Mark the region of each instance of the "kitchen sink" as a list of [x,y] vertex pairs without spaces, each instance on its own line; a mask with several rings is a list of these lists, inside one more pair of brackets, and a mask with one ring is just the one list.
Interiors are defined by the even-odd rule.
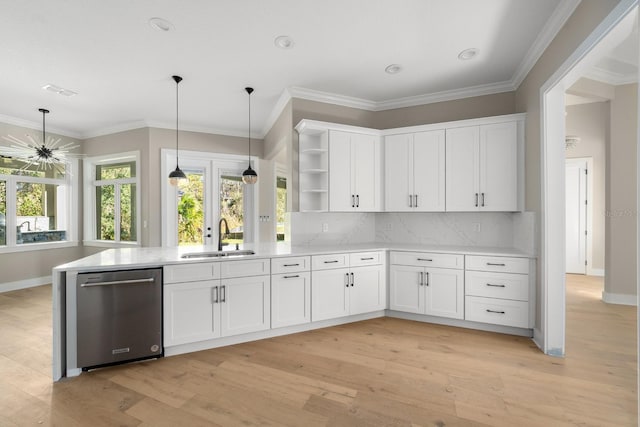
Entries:
[[204,252],[188,253],[181,256],[181,258],[185,259],[202,258],[208,258],[229,257],[240,256],[253,255],[256,253],[252,250],[237,250],[233,251],[224,251]]

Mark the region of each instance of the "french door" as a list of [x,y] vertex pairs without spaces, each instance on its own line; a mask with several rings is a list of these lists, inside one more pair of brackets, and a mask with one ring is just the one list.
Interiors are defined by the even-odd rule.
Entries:
[[[218,245],[219,222],[224,218],[228,227],[228,233],[224,226],[223,246],[233,246],[254,241],[256,196],[255,185],[246,185],[242,183],[242,173],[247,165],[246,157],[241,157],[198,152],[180,151],[180,166],[188,179],[175,187],[170,186],[167,179],[163,189],[163,246]],[[167,176],[175,161],[175,151],[163,149],[163,176]]]

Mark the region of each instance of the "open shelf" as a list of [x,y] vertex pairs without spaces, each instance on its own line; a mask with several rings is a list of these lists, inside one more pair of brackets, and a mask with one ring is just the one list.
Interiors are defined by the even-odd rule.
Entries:
[[299,210],[302,212],[321,212],[328,211],[328,130],[306,128],[299,134],[299,172],[300,176],[299,183]]

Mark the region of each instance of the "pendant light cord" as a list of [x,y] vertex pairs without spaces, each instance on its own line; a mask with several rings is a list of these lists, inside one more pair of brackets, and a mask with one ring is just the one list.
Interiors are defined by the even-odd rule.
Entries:
[[40,108],[39,111],[42,112],[43,115],[42,120],[43,124],[42,126],[43,132],[42,141],[42,145],[44,148],[46,141],[46,135],[45,116],[48,112],[49,114],[49,110],[42,108]]
[[179,159],[178,138],[178,129],[179,119],[178,121],[179,113],[179,96],[178,89],[180,81],[176,79],[176,168],[180,167],[179,166]]
[[251,147],[251,97],[252,89],[249,93],[249,104],[248,102],[249,109],[248,113],[249,125],[249,164],[250,167]]

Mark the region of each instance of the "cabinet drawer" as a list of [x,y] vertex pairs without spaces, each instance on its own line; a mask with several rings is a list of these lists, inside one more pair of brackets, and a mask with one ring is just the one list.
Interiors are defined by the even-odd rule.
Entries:
[[516,274],[489,272],[467,271],[465,277],[465,281],[466,295],[515,300],[528,301],[529,297],[529,276],[524,274]]
[[311,257],[312,261],[312,270],[322,270],[339,268],[348,267],[349,254],[334,254],[330,255],[319,255]]
[[166,284],[170,283],[187,282],[210,280],[220,278],[220,263],[187,263],[185,264],[164,266],[163,271],[164,278],[163,281]]
[[381,264],[383,261],[384,252],[363,252],[361,253],[353,253],[349,254],[349,265],[352,267],[358,266],[375,265]]
[[465,299],[465,320],[522,328],[529,328],[529,302],[478,297],[474,296],[467,296]]
[[290,272],[309,271],[310,269],[310,256],[304,256],[302,257],[297,257],[275,258],[271,260],[271,270],[272,274],[277,274]]
[[250,260],[244,260],[221,262],[221,278],[243,277],[265,275],[270,274],[270,259],[254,259]]
[[479,256],[466,256],[466,270],[485,271],[501,272],[525,274],[529,273],[529,258],[501,257]]
[[446,254],[422,252],[399,252],[395,251],[391,252],[390,261],[391,264],[412,266],[433,267],[443,268],[462,269],[464,268],[464,256],[455,254]]

